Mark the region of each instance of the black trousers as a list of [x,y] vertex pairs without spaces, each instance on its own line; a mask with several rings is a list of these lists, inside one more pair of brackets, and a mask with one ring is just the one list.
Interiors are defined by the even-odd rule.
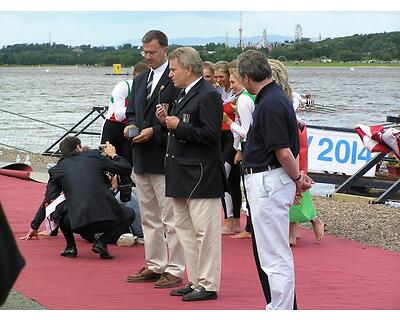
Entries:
[[88,234],[102,233],[102,235],[96,240],[100,242],[105,245],[116,241],[114,239],[118,239],[121,234],[125,233],[133,222],[135,217],[134,210],[128,207],[122,207],[122,214],[118,220],[112,221],[104,221],[91,224],[80,228],[76,230],[72,230],[70,224],[69,215],[65,214],[60,221],[60,228],[65,238],[67,243],[67,247],[76,247],[76,245],[73,233],[82,234],[85,239]]
[[125,124],[120,123],[111,121],[107,119],[104,125],[101,139],[101,143],[106,143],[104,142],[109,141],[116,149],[117,154],[121,156],[127,160],[132,166],[133,162],[132,155],[132,149],[131,142],[125,138],[123,134],[125,126]]
[[[233,144],[234,140],[232,132],[229,130],[223,130],[221,134],[221,145],[222,149],[223,161],[228,163],[231,165],[231,169],[230,173],[228,177],[228,191],[232,198],[233,212],[233,218],[240,218],[240,214],[241,208],[242,198],[240,186],[240,165],[234,165],[234,158],[236,154],[236,150],[234,149]],[[223,205],[225,220],[227,217],[227,213],[226,204],[224,198],[222,198],[222,205]]]

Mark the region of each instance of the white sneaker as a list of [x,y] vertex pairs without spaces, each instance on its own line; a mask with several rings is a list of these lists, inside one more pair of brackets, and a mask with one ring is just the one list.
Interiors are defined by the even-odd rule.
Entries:
[[136,241],[137,237],[130,233],[125,233],[120,236],[117,242],[117,246],[122,247],[130,247],[136,244]]
[[144,245],[144,238],[136,237],[135,241],[136,239],[136,244],[140,245]]

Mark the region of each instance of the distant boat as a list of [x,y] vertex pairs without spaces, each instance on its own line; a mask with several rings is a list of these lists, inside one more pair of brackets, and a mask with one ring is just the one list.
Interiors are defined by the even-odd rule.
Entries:
[[121,64],[113,64],[113,69],[112,73],[106,73],[106,75],[130,75],[130,73],[123,73],[122,71]]

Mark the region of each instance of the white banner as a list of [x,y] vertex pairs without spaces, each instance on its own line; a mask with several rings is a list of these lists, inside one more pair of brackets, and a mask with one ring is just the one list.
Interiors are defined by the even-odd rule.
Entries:
[[[358,171],[363,166],[372,159],[373,155],[364,146],[357,133],[323,130],[311,128],[307,128],[308,138],[308,166],[309,172],[324,172],[351,175]],[[371,177],[375,175],[375,166],[364,175]]]

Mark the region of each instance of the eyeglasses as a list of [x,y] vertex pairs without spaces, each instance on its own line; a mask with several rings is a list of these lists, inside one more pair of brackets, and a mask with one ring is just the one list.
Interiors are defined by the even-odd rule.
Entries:
[[153,56],[158,53],[156,52],[158,51],[141,51],[141,55],[144,57],[147,55]]

